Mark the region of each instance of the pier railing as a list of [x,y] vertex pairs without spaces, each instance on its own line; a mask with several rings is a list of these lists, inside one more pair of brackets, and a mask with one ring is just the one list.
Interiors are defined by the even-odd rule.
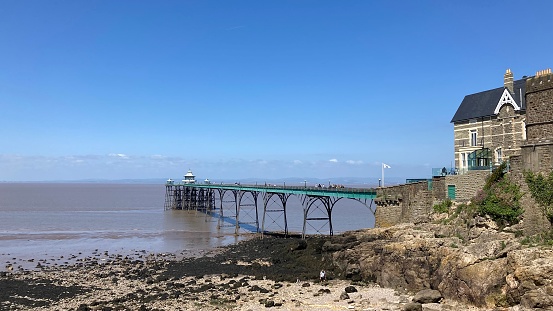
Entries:
[[275,193],[300,194],[316,196],[327,196],[343,198],[366,199],[375,199],[377,193],[375,189],[371,188],[334,187],[324,187],[302,186],[258,185],[234,184],[210,184],[188,183],[166,183],[166,186],[180,186],[196,188],[233,190],[244,191],[268,192]]

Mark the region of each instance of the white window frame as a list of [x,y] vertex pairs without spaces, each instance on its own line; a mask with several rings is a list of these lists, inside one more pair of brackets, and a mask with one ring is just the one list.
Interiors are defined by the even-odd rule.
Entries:
[[503,161],[502,148],[500,147],[495,150],[496,162],[497,164],[501,164]]
[[522,122],[522,132],[523,140],[527,140],[526,124],[526,120],[524,119]]
[[470,130],[470,146],[478,146],[478,139],[477,130],[473,129],[474,130]]

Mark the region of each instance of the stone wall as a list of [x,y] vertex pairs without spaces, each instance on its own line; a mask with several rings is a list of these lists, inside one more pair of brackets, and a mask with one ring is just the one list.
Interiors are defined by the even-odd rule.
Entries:
[[399,223],[402,223],[401,219],[402,213],[402,207],[398,205],[390,205],[386,206],[377,206],[375,214],[375,228],[383,228],[390,227]]
[[521,150],[521,163],[520,163],[522,170],[526,170],[538,173],[548,174],[553,168],[553,143],[537,143],[539,144],[525,145]]
[[[511,179],[520,186],[521,192],[525,194],[520,200],[520,203],[524,210],[522,226],[525,235],[532,235],[550,229],[551,225],[545,216],[543,210],[535,201],[530,194],[528,186],[525,181],[523,172],[528,169],[523,168],[528,164],[523,161],[523,155],[519,156],[511,157],[510,162],[511,172],[510,170]],[[522,149],[524,154],[525,148]]]
[[553,170],[553,75],[550,71],[543,74],[537,74],[536,76],[526,80],[527,139],[522,147],[520,156],[515,156],[510,158],[511,173],[511,178],[521,187],[521,191],[526,194],[521,199],[521,204],[524,210],[522,226],[525,234],[534,234],[551,229],[551,224],[545,216],[542,207],[537,204],[530,194],[528,187],[524,179],[524,172],[529,171],[542,174],[547,175]]
[[527,134],[528,144],[543,142],[550,142],[553,138],[553,74],[549,73],[530,78],[526,82],[526,88],[527,122],[526,128]]
[[433,210],[433,205],[444,200],[448,197],[447,190],[447,185],[456,185],[456,201],[466,202],[476,195],[477,191],[483,188],[486,179],[490,173],[489,171],[470,171],[466,174],[460,175],[451,175],[436,177],[432,178],[432,185],[430,190],[427,181],[400,185],[377,189],[377,198],[375,201],[377,207],[375,215],[375,227],[386,227],[403,223],[418,223],[428,221]]
[[434,199],[433,200],[432,191],[428,189],[428,181],[418,182],[377,189],[377,198],[375,201],[377,207],[375,215],[375,227],[386,227],[402,223],[415,223],[427,221],[431,212]]
[[447,188],[446,183],[445,176],[440,176],[436,177],[433,177],[432,182],[432,194],[435,200],[445,200],[447,197]]
[[492,172],[485,170],[476,170],[474,171],[469,171],[465,174],[459,175],[449,175],[445,176],[445,180],[446,188],[448,184],[449,185],[456,185],[456,197],[455,201],[462,202],[466,202],[476,195],[477,192],[482,189],[485,184],[486,179],[490,174]]

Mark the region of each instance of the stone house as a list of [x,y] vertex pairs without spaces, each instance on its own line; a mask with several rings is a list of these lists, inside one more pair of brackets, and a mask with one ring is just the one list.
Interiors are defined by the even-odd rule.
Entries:
[[526,78],[514,81],[512,72],[509,68],[504,75],[504,86],[465,96],[451,121],[454,126],[454,141],[455,163],[456,170],[462,175],[470,170],[488,169],[506,160],[511,156],[520,155],[520,148],[526,137],[526,105],[525,101],[526,83]]
[[[535,76],[513,81],[511,71],[507,70],[504,87],[466,96],[454,117],[456,164],[466,170],[465,174],[435,176],[430,181],[422,181],[377,189],[375,220],[377,228],[408,222],[423,222],[428,220],[433,211],[432,205],[448,198],[458,202],[468,202],[483,186],[491,170],[478,170],[478,163],[466,163],[466,167],[458,164],[463,161],[462,153],[470,153],[466,160],[471,159],[470,154],[487,148],[493,151],[485,161],[494,164],[506,160],[510,162],[510,175],[513,181],[519,185],[523,194],[520,202],[524,210],[522,227],[525,234],[535,234],[551,228],[551,224],[540,207],[529,193],[529,189],[524,179],[524,171],[547,174],[553,171],[553,74],[550,68],[536,72]],[[460,143],[464,140],[476,141],[476,146]],[[498,148],[505,149],[498,154]],[[477,136],[469,135],[475,131]],[[471,118],[477,121],[471,123]]]

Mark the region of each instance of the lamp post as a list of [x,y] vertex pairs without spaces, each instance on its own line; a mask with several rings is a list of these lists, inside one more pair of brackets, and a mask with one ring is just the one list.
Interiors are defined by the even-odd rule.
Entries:
[[306,188],[306,180],[304,180],[304,188]]
[[379,187],[381,187],[381,179],[378,179]]

